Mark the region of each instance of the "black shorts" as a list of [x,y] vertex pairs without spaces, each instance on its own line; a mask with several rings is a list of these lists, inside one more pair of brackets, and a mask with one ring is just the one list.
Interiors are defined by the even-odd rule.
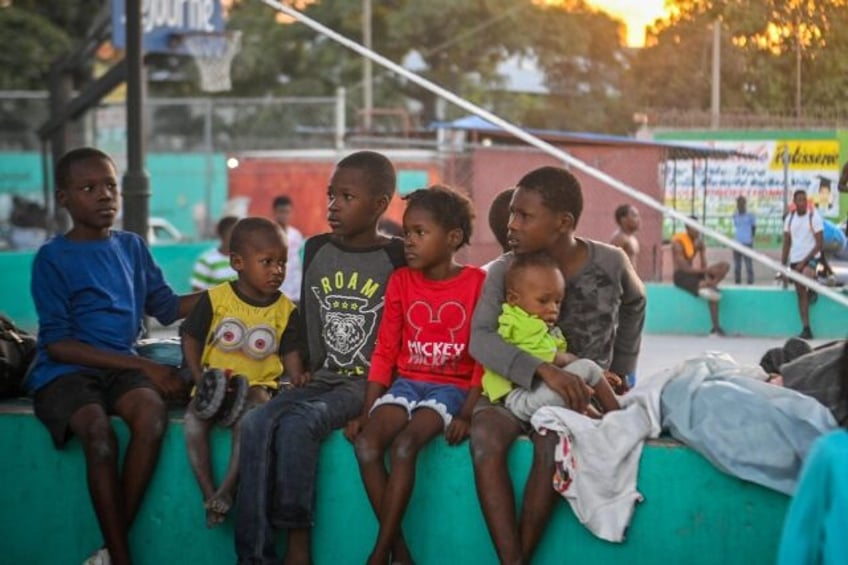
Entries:
[[[807,267],[811,269],[815,272],[817,270],[818,262],[818,258],[814,258],[807,262]],[[802,262],[794,262],[789,265],[792,270],[796,270],[796,267]]]
[[698,297],[699,284],[705,279],[705,274],[692,273],[684,271],[674,271],[673,276],[673,281],[674,285]]
[[57,448],[62,448],[71,435],[69,422],[75,411],[88,404],[100,404],[107,414],[114,414],[116,404],[122,396],[133,389],[146,388],[157,390],[151,381],[140,372],[132,370],[117,370],[100,373],[71,373],[60,376],[35,392],[33,405],[35,415],[47,428]]

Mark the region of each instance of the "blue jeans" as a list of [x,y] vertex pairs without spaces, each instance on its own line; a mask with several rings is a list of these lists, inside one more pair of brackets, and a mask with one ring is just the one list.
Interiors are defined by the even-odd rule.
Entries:
[[[734,270],[734,279],[736,284],[741,284],[741,264],[744,259],[747,276],[747,284],[754,284],[753,262],[751,258],[742,254],[735,250],[733,250]],[[746,247],[753,248],[753,244],[744,244]]]
[[283,390],[268,402],[245,414],[241,421],[238,488],[235,518],[235,544],[239,563],[261,564],[281,562],[276,555],[274,528],[311,528],[314,522],[315,483],[321,443],[330,433],[361,413],[366,380],[343,377],[321,378],[320,373],[304,387]]

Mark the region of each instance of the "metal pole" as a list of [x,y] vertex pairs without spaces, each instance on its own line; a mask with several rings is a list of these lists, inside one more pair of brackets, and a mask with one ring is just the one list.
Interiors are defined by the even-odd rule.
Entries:
[[796,17],[796,81],[795,104],[796,119],[801,119],[801,108],[801,36],[799,24]]
[[690,209],[689,213],[690,217],[695,215],[695,204],[697,185],[696,181],[697,171],[697,159],[693,158],[692,163],[691,180],[691,184],[690,205]]
[[143,118],[145,75],[143,61],[142,15],[141,0],[126,0],[126,40],[127,86],[126,102],[127,116],[127,169],[123,178],[124,222],[124,229],[138,234],[146,240],[149,224],[149,200],[150,196],[149,177],[144,168],[144,137]]
[[703,180],[702,215],[702,223],[706,226],[706,217],[708,189],[709,162],[708,157],[705,160],[705,166]]
[[788,143],[785,143],[783,147],[782,161],[783,169],[783,213],[784,217],[788,213],[789,201],[789,164],[790,160]]
[[[372,73],[372,62],[370,58],[363,57],[363,95],[364,117],[363,124],[366,132],[370,132],[372,128],[373,94]],[[363,44],[369,51],[372,47],[372,9],[371,0],[363,0],[362,11]]]
[[[673,159],[673,208],[676,212],[678,210],[677,185],[678,180],[677,173],[677,159]],[[672,215],[672,234],[676,233],[677,227],[677,219]]]
[[719,19],[715,19],[713,30],[712,76],[711,105],[711,129],[716,130],[720,128],[720,93],[721,39],[721,23]]
[[335,117],[335,149],[339,151],[344,150],[344,145],[346,125],[345,105],[346,95],[346,89],[343,87],[337,87],[336,92]]
[[206,238],[214,235],[212,216],[212,207],[213,185],[214,170],[213,157],[214,148],[213,143],[213,98],[207,98],[204,110],[204,125],[205,171],[206,177],[204,198],[206,211],[202,224],[202,232],[201,237]]

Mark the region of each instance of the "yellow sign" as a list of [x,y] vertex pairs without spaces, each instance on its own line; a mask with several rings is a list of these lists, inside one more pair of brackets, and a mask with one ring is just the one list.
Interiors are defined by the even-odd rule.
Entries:
[[839,169],[839,142],[835,140],[825,141],[778,141],[769,166],[770,170],[783,170],[784,157],[788,158],[788,165],[790,170],[816,170]]

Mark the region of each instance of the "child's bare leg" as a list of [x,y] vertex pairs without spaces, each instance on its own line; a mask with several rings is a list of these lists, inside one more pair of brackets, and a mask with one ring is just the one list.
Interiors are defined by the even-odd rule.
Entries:
[[[238,477],[238,467],[240,439],[240,425],[241,417],[231,429],[231,451],[226,473],[219,487],[206,501],[207,511],[212,514],[212,525],[216,525],[222,521],[232,506],[233,500],[233,493]],[[246,399],[245,411],[270,400],[270,395],[267,389],[261,386],[251,386]]]
[[286,553],[283,561],[284,565],[311,565],[311,529],[307,528],[288,529],[288,535]]
[[[393,441],[391,449],[391,473],[383,493],[379,516],[380,527],[377,540],[368,561],[369,565],[383,565],[389,560],[392,545],[401,530],[401,523],[410,498],[414,482],[417,457],[422,447],[434,437],[444,430],[444,421],[439,413],[432,409],[422,408],[414,412],[409,423]],[[398,556],[392,555],[392,561],[398,561]]]
[[543,534],[556,500],[556,493],[553,489],[552,480],[555,466],[554,455],[557,436],[551,433],[544,436],[535,432],[531,437],[534,447],[533,461],[526,483],[520,523],[520,532],[521,548],[524,561],[529,563],[532,555]]
[[88,404],[78,409],[70,418],[69,425],[72,431],[81,441],[86,462],[86,470],[88,489],[103,537],[113,563],[117,565],[130,563],[129,549],[123,495],[118,475],[118,454],[117,441],[108,416],[99,404]]
[[[385,465],[385,452],[392,441],[409,422],[409,417],[406,408],[389,404],[379,406],[373,413],[368,423],[355,442],[355,450],[360,469],[360,473],[370,502],[376,516],[380,519],[380,511],[385,490],[388,480],[388,475]],[[400,535],[393,549],[395,559],[404,560],[408,558],[409,554],[404,540]]]
[[118,399],[115,405],[115,413],[125,421],[130,431],[130,437],[123,463],[123,499],[127,528],[132,524],[141,504],[145,492],[157,463],[162,442],[168,421],[166,405],[157,391],[149,388],[136,388],[127,392]]
[[518,531],[515,507],[515,498],[507,466],[507,454],[511,445],[522,431],[519,422],[498,409],[493,408],[475,413],[471,425],[471,452],[478,498],[491,537],[501,564],[517,564],[522,562],[521,544]]
[[206,517],[207,526],[212,527],[221,521],[216,512],[210,508],[209,502],[216,491],[212,474],[209,440],[209,432],[212,425],[212,421],[199,418],[194,411],[194,400],[185,413],[185,421],[184,425],[188,456],[193,471],[201,491]]

